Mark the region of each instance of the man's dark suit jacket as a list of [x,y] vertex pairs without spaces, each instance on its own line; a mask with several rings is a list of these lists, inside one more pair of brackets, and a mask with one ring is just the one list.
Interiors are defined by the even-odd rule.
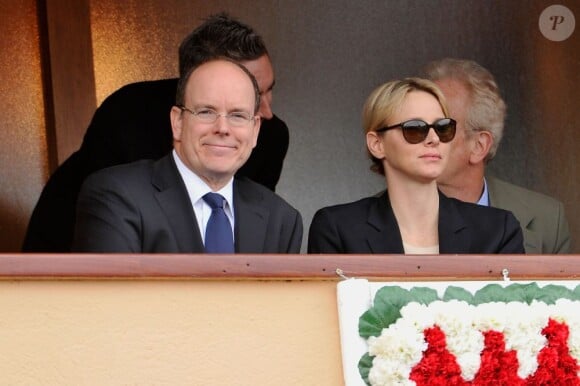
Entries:
[[[388,191],[379,197],[374,196],[351,203],[333,206],[321,209],[314,215],[309,232],[308,253],[392,254],[404,254],[400,231],[389,200]],[[449,198],[440,193],[439,216],[439,254],[449,254],[524,253],[522,230],[512,213],[500,209],[480,206]]]
[[[73,251],[84,252],[125,253],[204,253],[204,246],[193,208],[184,183],[171,154],[156,161],[144,160],[99,171],[88,177],[83,185],[78,199],[77,216]],[[234,236],[236,253],[299,253],[302,240],[303,227],[300,213],[270,190],[246,178],[235,178],[233,185],[233,197],[235,217]]]
[[[23,246],[23,252],[69,252],[73,235],[76,203],[81,185],[87,176],[97,170],[142,159],[158,159],[170,152],[172,148],[172,133],[170,121],[170,109],[175,103],[177,79],[161,80],[129,84],[118,90],[107,98],[96,111],[79,150],[70,156],[52,175],[43,190],[30,219]],[[273,190],[278,182],[289,143],[289,133],[286,124],[275,116],[270,120],[262,120],[258,141],[248,161],[238,172],[238,176],[245,176]]]

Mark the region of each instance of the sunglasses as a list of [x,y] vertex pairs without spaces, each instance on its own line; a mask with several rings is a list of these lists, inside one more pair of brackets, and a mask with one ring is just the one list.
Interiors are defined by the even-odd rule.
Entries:
[[429,124],[422,120],[416,119],[403,122],[398,124],[377,129],[376,132],[381,132],[400,127],[402,130],[403,136],[406,141],[411,144],[417,144],[423,142],[428,135],[430,128],[433,128],[438,136],[440,141],[444,143],[450,142],[454,138],[456,131],[456,121],[450,118],[443,118],[436,121],[432,124]]

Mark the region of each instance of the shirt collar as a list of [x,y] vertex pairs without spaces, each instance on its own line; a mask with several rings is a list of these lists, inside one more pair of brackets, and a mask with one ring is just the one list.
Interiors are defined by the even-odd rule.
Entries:
[[484,185],[484,186],[482,194],[477,203],[479,205],[485,206],[489,206],[489,193],[488,191],[486,179],[485,178],[483,179]]
[[[179,172],[185,182],[186,188],[192,204],[195,205],[206,193],[213,192],[209,186],[194,172],[183,163],[174,148],[172,154]],[[224,187],[218,191],[214,192],[221,194],[225,199],[227,203],[225,210],[230,212],[229,214],[233,217],[234,212],[233,199],[233,176]]]

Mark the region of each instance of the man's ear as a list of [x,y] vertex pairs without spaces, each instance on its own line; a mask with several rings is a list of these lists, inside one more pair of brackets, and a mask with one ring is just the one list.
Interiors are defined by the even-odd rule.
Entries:
[[366,134],[367,147],[370,153],[377,159],[381,160],[385,157],[384,146],[382,138],[380,134],[375,131],[371,131]]
[[170,112],[170,118],[174,140],[179,141],[181,137],[183,122],[183,112],[179,107],[173,106]]
[[471,154],[470,157],[470,163],[475,164],[482,162],[487,156],[493,144],[494,140],[492,134],[488,131],[483,130],[483,131],[474,132],[473,134]]

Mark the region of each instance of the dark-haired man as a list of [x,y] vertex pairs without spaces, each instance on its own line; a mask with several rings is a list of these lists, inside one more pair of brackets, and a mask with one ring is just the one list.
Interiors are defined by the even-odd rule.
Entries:
[[245,163],[257,142],[260,125],[259,107],[260,94],[255,77],[241,64],[227,59],[209,59],[180,77],[175,104],[170,111],[174,150],[159,160],[142,160],[97,171],[88,177],[83,184],[78,199],[76,224],[72,250],[80,252],[125,253],[300,253],[303,228],[300,214],[276,194],[263,186],[244,177],[234,177],[239,168]]
[[[107,167],[143,159],[159,159],[172,149],[172,134],[169,113],[174,104],[178,78],[154,81],[134,83],[123,87],[108,97],[97,110],[85,135],[80,149],[69,157],[53,174],[44,188],[31,217],[23,246],[23,252],[69,252],[73,235],[77,197],[82,183],[89,174]],[[262,38],[250,27],[225,14],[221,13],[210,17],[183,40],[179,48],[179,68],[181,77],[186,75],[187,71],[202,62],[215,57],[226,57],[243,64],[252,72],[258,82],[261,98],[258,114],[261,118],[262,124],[257,144],[248,160],[238,172],[238,176],[245,176],[265,186],[274,191],[280,176],[289,141],[288,129],[285,123],[272,113],[271,107],[274,73],[269,55]]]

